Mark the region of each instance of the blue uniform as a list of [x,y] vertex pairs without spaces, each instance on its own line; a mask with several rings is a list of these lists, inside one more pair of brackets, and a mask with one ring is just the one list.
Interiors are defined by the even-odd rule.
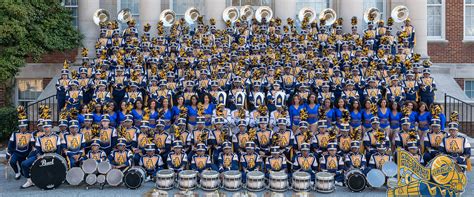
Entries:
[[372,124],[371,123],[372,116],[373,117],[375,116],[371,113],[367,113],[367,109],[363,109],[361,112],[362,114],[363,124],[362,124],[364,128],[368,129],[371,128]]
[[426,112],[418,114],[417,120],[418,122],[418,129],[424,132],[428,131],[429,129],[431,113],[429,112]]
[[361,126],[362,122],[362,115],[361,111],[356,112],[352,111],[351,113],[350,111],[350,119],[351,117],[350,125],[352,128],[356,128],[360,126]]
[[[81,157],[84,153],[84,149],[86,145],[84,135],[80,133],[78,133],[74,135],[72,134],[65,134],[63,139],[62,146],[63,149],[66,150],[66,155],[69,162],[69,168],[76,167],[78,167]],[[77,160],[73,157],[77,155],[80,157]]]
[[109,156],[108,159],[111,165],[114,166],[118,167],[121,169],[125,168],[126,167],[131,166],[131,161],[132,153],[128,149],[122,150],[124,151],[116,150],[112,151]]
[[10,156],[10,160],[9,162],[15,173],[19,173],[19,169],[18,168],[17,163],[21,164],[27,157],[30,153],[31,152],[35,142],[34,138],[32,133],[27,132],[23,132],[15,131],[17,132],[13,132],[9,140],[8,145],[8,153]]
[[145,155],[141,157],[139,164],[141,166],[146,170],[147,175],[149,175],[153,177],[155,177],[157,172],[163,168],[163,161],[161,156],[159,155],[147,156],[149,155]]
[[403,115],[401,112],[397,112],[395,115],[392,111],[389,115],[390,124],[390,128],[393,130],[400,129],[401,123],[402,122],[400,122]]
[[386,109],[386,111],[387,112],[383,113],[380,108],[378,111],[378,116],[380,120],[380,127],[384,129],[390,126],[389,115],[390,117],[391,111],[390,109]]
[[192,156],[191,162],[190,169],[197,171],[200,173],[204,170],[209,169],[215,170],[214,164],[212,163],[211,158],[207,155],[198,156],[197,154],[196,154]]
[[288,110],[290,118],[290,124],[291,126],[295,125],[299,125],[300,119],[300,111],[305,108],[304,107],[303,105],[299,105],[296,109],[294,105],[291,105]]
[[470,144],[466,138],[462,136],[458,135],[459,136],[449,136],[443,139],[442,143],[441,144],[441,149],[444,153],[449,155],[455,159],[457,163],[461,166],[466,167],[466,159],[470,159],[467,157],[471,155],[471,148]]
[[46,153],[55,153],[59,154],[61,150],[60,145],[61,145],[61,141],[58,135],[54,134],[50,134],[48,135],[44,135],[36,138],[35,145],[36,150],[35,154],[30,155],[28,158],[21,163],[21,167],[23,174],[26,178],[30,178],[30,168],[36,160],[38,156],[42,155]]
[[318,121],[318,116],[319,106],[320,108],[319,104],[316,104],[312,109],[307,103],[306,107],[305,107],[308,114],[308,118],[307,121],[310,125],[313,124],[317,123]]
[[344,175],[342,171],[343,171],[344,167],[344,163],[343,159],[339,156],[337,155],[333,156],[329,155],[326,155],[322,157],[321,156],[320,163],[321,170],[327,172],[336,174],[335,175],[335,181],[340,182],[342,182],[344,179]]
[[183,170],[184,170],[187,165],[188,161],[186,153],[183,150],[181,153],[177,153],[173,151],[167,156],[167,164],[168,168],[174,170],[175,172],[179,172]]
[[193,126],[197,125],[197,121],[196,120],[198,115],[197,112],[197,108],[194,108],[191,106],[186,107],[188,108],[188,124],[193,125]]
[[311,176],[311,180],[314,181],[315,179],[315,174],[317,171],[318,163],[316,157],[312,154],[310,153],[306,156],[302,156],[304,155],[300,153],[294,157],[293,162],[293,171],[295,171],[300,170],[309,173]]
[[226,154],[223,152],[221,152],[218,157],[218,169],[220,173],[227,171],[234,170],[238,170],[238,158],[237,154],[234,153]]

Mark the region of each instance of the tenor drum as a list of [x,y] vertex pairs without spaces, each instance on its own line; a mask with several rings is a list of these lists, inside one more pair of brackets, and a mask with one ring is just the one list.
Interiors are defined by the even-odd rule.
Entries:
[[368,184],[372,187],[381,187],[384,185],[385,181],[385,175],[381,170],[377,169],[371,169],[367,175],[367,180]]
[[364,190],[366,186],[367,182],[364,174],[358,169],[354,169],[349,171],[345,174],[345,183],[346,185],[351,191],[356,192],[360,192]]
[[122,183],[123,175],[122,171],[118,169],[111,169],[107,174],[106,178],[106,182],[111,186],[118,186]]
[[231,191],[235,191],[240,190],[240,189],[242,185],[242,175],[239,171],[233,170],[229,171],[227,171],[223,173],[223,186],[225,190]]
[[31,168],[31,180],[38,188],[47,190],[48,189],[52,189],[56,188],[64,182],[66,178],[67,164],[66,160],[61,156],[57,154],[53,153],[49,153],[42,156],[38,158],[33,164]]
[[95,173],[97,169],[97,164],[96,160],[92,159],[87,159],[82,162],[82,171],[83,169],[84,173],[89,174]]
[[106,161],[104,161],[100,162],[97,166],[97,171],[101,174],[106,174],[110,171],[112,167],[110,163]]
[[136,189],[140,187],[145,180],[146,176],[146,172],[143,168],[138,166],[136,166],[129,168],[124,174],[123,181],[126,187],[130,189]]
[[106,176],[102,174],[101,174],[97,176],[97,183],[102,184],[106,182]]
[[387,184],[388,188],[396,188],[398,185],[398,179],[393,177],[392,178],[388,178],[387,180]]
[[79,167],[73,167],[67,172],[66,177],[66,181],[71,185],[76,186],[80,184],[84,179],[84,177],[85,175],[83,170]]
[[256,192],[261,191],[265,189],[265,176],[263,172],[257,171],[252,171],[248,173],[247,172],[247,177],[246,184],[247,190]]
[[94,185],[97,181],[97,175],[95,174],[88,174],[86,177],[85,182],[89,185]]
[[391,161],[384,163],[384,165],[382,167],[382,172],[388,177],[393,177],[397,175],[398,171],[398,167],[396,163],[392,161]]
[[167,190],[171,189],[174,187],[175,175],[173,170],[166,169],[158,172],[156,176],[156,186],[158,189]]
[[201,173],[200,184],[201,189],[205,191],[213,191],[219,188],[220,186],[219,172],[212,170],[206,170]]
[[315,190],[322,193],[330,193],[334,191],[335,189],[335,182],[334,175],[330,173],[326,172],[319,172],[315,175],[316,181],[315,186]]
[[185,170],[178,173],[178,185],[180,190],[185,190],[194,189],[197,185],[197,172],[192,170]]
[[309,191],[311,188],[311,176],[309,173],[301,171],[293,173],[292,180],[292,189],[295,191]]
[[283,192],[287,190],[288,188],[288,176],[286,173],[282,172],[271,172],[269,176],[269,189],[272,191]]

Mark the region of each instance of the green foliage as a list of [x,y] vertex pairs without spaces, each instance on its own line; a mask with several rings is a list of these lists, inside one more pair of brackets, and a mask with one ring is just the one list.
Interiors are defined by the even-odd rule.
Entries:
[[38,61],[40,56],[45,53],[55,51],[62,51],[77,48],[80,44],[82,37],[72,24],[71,12],[61,5],[59,0],[33,0],[13,1],[3,0],[0,4],[0,83],[12,77],[17,73],[18,69],[24,65],[27,57],[32,57],[34,61]]
[[17,130],[18,121],[16,108],[12,107],[3,107],[1,108],[0,109],[0,119],[0,141],[4,141],[5,139],[9,138],[12,132],[16,130]]

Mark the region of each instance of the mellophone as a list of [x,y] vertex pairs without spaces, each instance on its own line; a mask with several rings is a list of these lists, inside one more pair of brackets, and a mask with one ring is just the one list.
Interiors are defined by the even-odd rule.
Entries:
[[[327,172],[319,172],[315,174],[315,179],[314,184],[311,180],[311,175],[303,171],[297,171],[292,174],[290,182],[287,172],[270,172],[268,179],[266,178],[264,173],[260,171],[251,171],[247,172],[247,177],[243,185],[241,172],[236,170],[227,171],[220,174],[216,171],[210,170],[206,170],[201,173],[193,170],[184,170],[177,173],[169,169],[164,169],[156,173],[155,185],[157,189],[166,190],[170,190],[176,188],[182,190],[191,190],[199,188],[205,191],[214,191],[222,188],[228,191],[237,191],[243,189],[255,192],[262,191],[266,189],[277,192],[283,192],[290,189],[297,192],[314,190],[323,193],[330,193],[335,191],[335,175]],[[81,167],[74,167],[68,170],[66,161],[62,156],[52,153],[39,157],[34,163],[31,169],[31,177],[34,184],[41,189],[53,189],[58,187],[66,181],[69,185],[78,186],[85,182],[86,187],[97,185],[102,188],[106,185],[114,187],[122,185],[130,189],[138,189],[145,182],[146,172],[142,167],[136,166],[129,167],[124,170],[117,169],[113,169],[110,163],[105,161],[99,163],[92,159],[84,160]],[[354,192],[361,192],[367,187],[382,187],[386,182],[388,187],[393,187],[397,182],[397,165],[393,162],[388,162],[383,165],[382,170],[376,169],[370,170],[366,175],[359,169],[351,169],[345,172],[345,176],[344,182],[348,189]]]

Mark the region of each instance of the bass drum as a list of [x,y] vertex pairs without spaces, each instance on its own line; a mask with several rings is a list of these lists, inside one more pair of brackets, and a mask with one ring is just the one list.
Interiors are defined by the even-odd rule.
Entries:
[[146,172],[142,167],[134,166],[127,170],[124,174],[123,181],[126,187],[130,189],[136,189],[140,187],[145,180],[146,176]]
[[31,168],[31,180],[38,188],[47,190],[56,188],[63,183],[66,179],[67,163],[65,159],[61,156],[57,154],[53,153],[48,153],[38,158],[33,164]]
[[366,179],[363,173],[358,169],[354,169],[349,171],[345,174],[345,183],[348,188],[352,191],[355,192],[359,192],[363,191],[366,187],[367,183]]

